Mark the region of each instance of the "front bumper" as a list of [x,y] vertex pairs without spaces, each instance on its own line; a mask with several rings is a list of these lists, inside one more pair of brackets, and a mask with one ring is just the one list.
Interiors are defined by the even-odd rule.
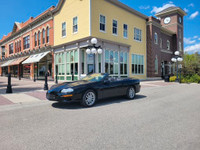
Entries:
[[69,102],[73,101],[73,95],[72,94],[59,96],[54,94],[46,93],[46,98],[51,101],[56,101],[65,102]]

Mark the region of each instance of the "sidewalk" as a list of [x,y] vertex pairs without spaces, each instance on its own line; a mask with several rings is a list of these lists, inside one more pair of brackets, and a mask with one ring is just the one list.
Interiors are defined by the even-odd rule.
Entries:
[[[46,91],[43,90],[44,86],[44,81],[39,81],[33,82],[33,81],[28,79],[24,79],[20,80],[16,78],[12,78],[11,81],[12,88],[13,92],[12,94],[6,94],[7,84],[7,77],[0,77],[0,105],[18,104],[34,102],[38,102],[44,100],[46,100]],[[48,83],[49,89],[52,85],[56,84],[52,81],[49,81]]]
[[[0,106],[2,105],[19,104],[23,104],[37,102],[35,103],[40,102],[46,100],[46,91],[43,90],[44,86],[44,81],[39,81],[33,82],[32,80],[24,79],[20,80],[16,78],[12,78],[11,81],[13,93],[11,94],[6,94],[7,82],[7,77],[0,77]],[[147,88],[158,87],[169,86],[177,83],[173,83],[165,82],[162,80],[157,80],[155,81],[142,81],[141,84],[141,90]],[[49,89],[52,85],[56,84],[52,81],[49,81],[48,83]]]

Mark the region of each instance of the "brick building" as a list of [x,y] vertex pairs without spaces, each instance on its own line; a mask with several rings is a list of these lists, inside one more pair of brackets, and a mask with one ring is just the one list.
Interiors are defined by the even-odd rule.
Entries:
[[181,8],[177,7],[170,7],[156,14],[157,19],[153,17],[149,17],[147,23],[147,77],[162,77],[165,75],[169,75],[173,74],[175,69],[175,65],[171,63],[171,59],[174,55],[175,50],[176,51],[180,51],[181,54],[183,54],[183,22],[183,18],[186,14]]
[[54,33],[53,26],[53,17],[52,12],[54,9],[54,5],[52,7],[45,11],[41,14],[35,18],[30,17],[28,21],[20,23],[16,22],[14,23],[13,30],[8,35],[3,37],[0,41],[0,53],[1,51],[0,58],[1,58],[0,65],[1,65],[0,70],[0,75],[6,75],[10,72],[12,76],[16,77],[33,78],[35,74],[36,79],[43,79],[46,72],[49,70],[50,73],[53,77],[53,68],[54,64],[52,63],[54,58],[53,53],[51,48],[54,44],[53,33]]

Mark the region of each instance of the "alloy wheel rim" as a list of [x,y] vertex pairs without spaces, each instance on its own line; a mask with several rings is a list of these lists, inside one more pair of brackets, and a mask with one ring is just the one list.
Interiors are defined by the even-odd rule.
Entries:
[[130,98],[134,98],[135,96],[135,92],[133,88],[130,88],[129,92],[129,96]]
[[85,97],[85,101],[88,106],[90,106],[94,104],[95,100],[95,98],[96,98],[94,93],[92,92],[88,92]]

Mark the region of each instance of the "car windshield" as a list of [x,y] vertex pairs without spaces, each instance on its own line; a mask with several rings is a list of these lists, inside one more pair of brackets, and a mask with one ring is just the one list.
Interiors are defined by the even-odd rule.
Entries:
[[105,76],[105,73],[104,75],[102,74],[92,74],[90,75],[89,75],[83,78],[82,80],[90,81],[97,82],[102,80]]

